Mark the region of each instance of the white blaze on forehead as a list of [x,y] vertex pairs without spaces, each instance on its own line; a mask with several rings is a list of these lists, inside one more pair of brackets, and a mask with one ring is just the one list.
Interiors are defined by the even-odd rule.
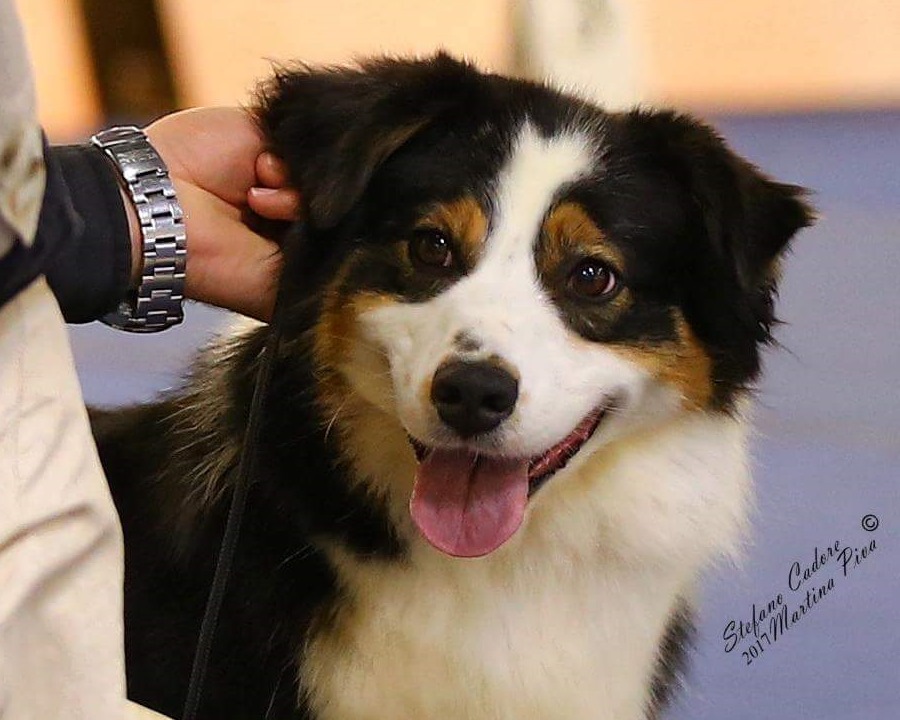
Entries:
[[573,132],[543,138],[531,124],[526,123],[520,132],[507,165],[501,173],[495,191],[495,213],[492,232],[486,252],[492,255],[497,253],[526,255],[520,251],[526,248],[529,256],[539,233],[541,222],[561,188],[588,173],[595,162],[595,154],[590,139]]

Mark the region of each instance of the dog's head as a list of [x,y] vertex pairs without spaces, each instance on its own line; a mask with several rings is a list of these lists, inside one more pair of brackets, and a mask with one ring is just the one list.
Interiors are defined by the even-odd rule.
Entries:
[[567,464],[575,465],[626,434],[685,413],[729,412],[760,371],[760,347],[769,341],[778,261],[795,232],[811,221],[800,189],[772,181],[730,151],[713,130],[682,114],[646,111],[612,114],[541,85],[482,73],[442,54],[425,61],[380,60],[352,69],[284,71],[264,90],[260,122],[303,193],[308,229],[299,267],[287,266],[285,282],[305,285],[319,300],[313,332],[315,360],[322,379],[321,401],[336,422],[402,425],[419,460],[415,483],[394,491],[410,493],[413,520],[432,544],[450,554],[474,557],[494,550],[518,528],[530,495]]

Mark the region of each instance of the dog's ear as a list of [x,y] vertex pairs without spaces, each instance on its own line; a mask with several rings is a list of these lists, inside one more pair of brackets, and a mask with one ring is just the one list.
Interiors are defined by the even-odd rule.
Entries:
[[321,229],[334,227],[360,197],[372,175],[383,162],[457,100],[477,71],[470,66],[441,53],[426,61],[381,59],[366,62],[352,68],[292,68],[278,70],[273,79],[260,88],[256,116],[272,148],[288,165],[291,183],[300,188],[310,224]]
[[710,140],[688,151],[692,193],[701,213],[708,236],[712,244],[733,267],[741,288],[751,293],[774,288],[780,258],[786,253],[796,233],[814,222],[814,212],[806,200],[808,193],[804,188],[772,180],[751,164],[728,149],[722,140],[709,129],[704,128]]
[[[697,252],[691,270],[703,277],[705,292],[718,296],[732,308],[732,321],[751,331],[757,342],[770,341],[770,327],[775,321],[773,306],[780,259],[797,231],[814,223],[814,212],[805,199],[807,191],[797,186],[776,182],[730,150],[722,138],[711,128],[691,117],[675,113],[634,111],[629,118],[638,129],[641,145],[652,142],[658,157],[665,158],[667,172],[675,175],[691,198],[697,230],[705,237]],[[728,291],[736,285],[739,292]]]

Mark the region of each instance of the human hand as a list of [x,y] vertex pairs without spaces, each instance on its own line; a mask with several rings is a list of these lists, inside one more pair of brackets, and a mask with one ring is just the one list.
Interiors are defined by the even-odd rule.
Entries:
[[[151,124],[145,130],[151,142],[166,163],[184,213],[188,244],[185,290],[186,297],[226,308],[265,321],[271,319],[282,258],[276,244],[246,225],[248,209],[269,220],[294,220],[299,210],[299,194],[286,186],[286,171],[279,160],[264,150],[264,138],[248,113],[238,108],[200,108],[171,114]],[[137,281],[140,271],[141,242],[136,217],[130,215],[134,253],[133,276]]]

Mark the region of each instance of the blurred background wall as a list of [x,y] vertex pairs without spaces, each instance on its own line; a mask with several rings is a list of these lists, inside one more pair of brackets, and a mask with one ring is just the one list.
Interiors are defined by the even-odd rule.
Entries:
[[[240,103],[273,61],[297,58],[312,62],[340,62],[371,53],[426,53],[442,46],[493,69],[551,75],[616,102],[636,100],[727,113],[900,106],[900,4],[892,0],[693,0],[689,3],[665,0],[203,0],[18,0],[36,67],[42,119],[53,137],[84,136],[106,117],[132,114],[139,119],[179,106]],[[124,94],[131,107],[121,107]]]

